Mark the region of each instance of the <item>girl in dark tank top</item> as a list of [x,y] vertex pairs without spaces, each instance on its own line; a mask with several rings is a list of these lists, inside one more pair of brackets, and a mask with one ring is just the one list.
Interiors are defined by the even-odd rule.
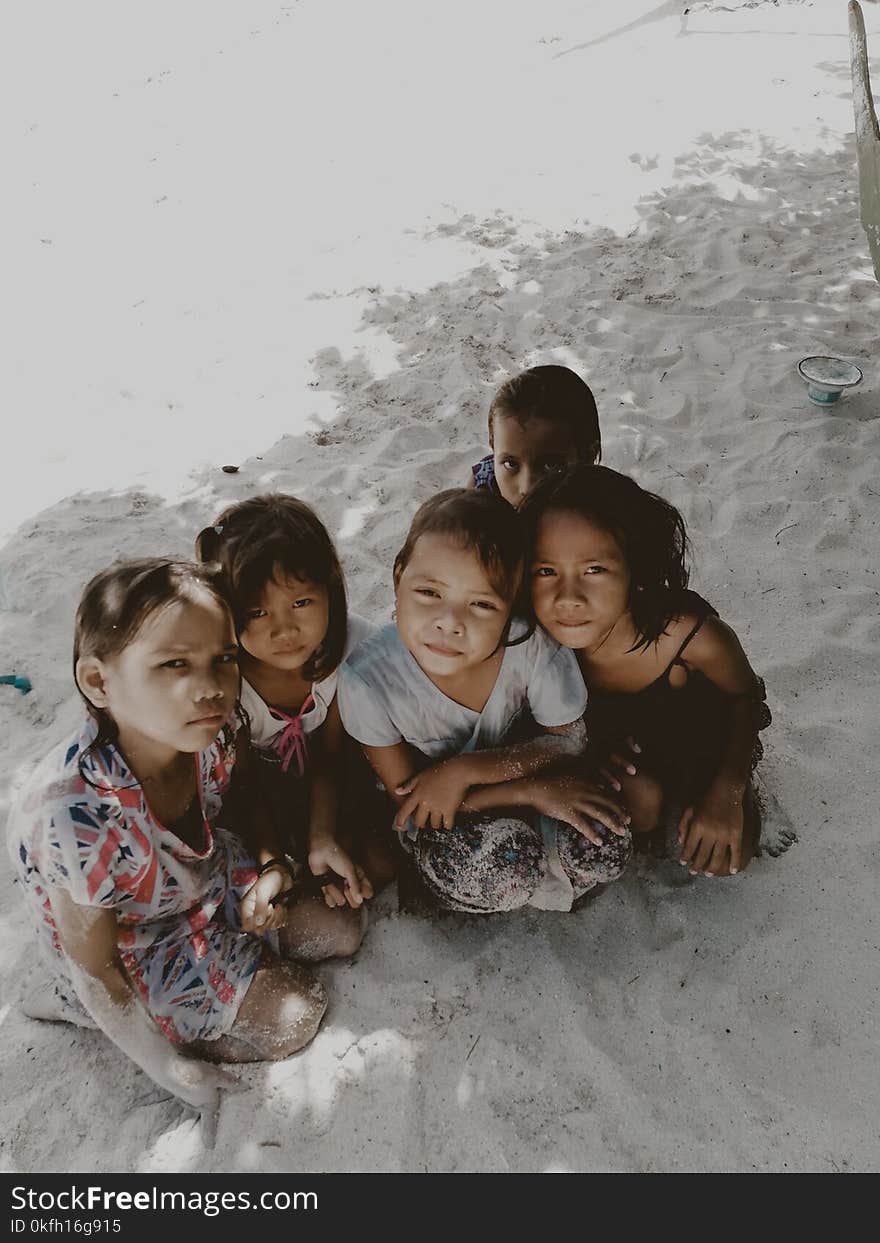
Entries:
[[742,870],[757,851],[760,822],[750,776],[763,751],[757,733],[771,721],[762,680],[755,674],[736,636],[708,602],[687,587],[685,526],[678,511],[625,476],[603,467],[579,465],[541,482],[522,505],[531,536],[532,602],[538,621],[560,643],[576,651],[590,695],[586,718],[592,745],[602,757],[626,750],[634,739],[639,771],[624,761],[625,772],[608,776],[630,807],[632,831],[648,835],[662,826],[665,814],[675,807],[682,862],[694,873],[726,877]]

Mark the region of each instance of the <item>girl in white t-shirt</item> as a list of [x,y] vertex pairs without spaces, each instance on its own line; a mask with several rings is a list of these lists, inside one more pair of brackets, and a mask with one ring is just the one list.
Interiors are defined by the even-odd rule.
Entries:
[[339,706],[347,732],[362,743],[366,756],[399,806],[394,826],[408,835],[420,875],[432,894],[450,909],[484,913],[530,904],[546,909],[570,909],[573,898],[621,873],[631,851],[626,815],[609,795],[584,778],[548,776],[552,764],[583,751],[585,737],[581,718],[587,701],[583,680],[572,654],[542,631],[532,631],[513,614],[523,583],[525,541],[520,517],[508,504],[486,492],[455,489],[437,494],[420,508],[394,566],[396,621],[363,641],[339,670]]
[[[373,781],[360,779],[346,758],[344,732],[335,700],[338,667],[349,650],[372,631],[367,621],[348,613],[343,575],[336,551],[324,525],[307,504],[287,494],[258,496],[229,507],[197,537],[196,550],[201,561],[219,563],[226,576],[234,602],[242,678],[241,700],[252,744],[266,764],[259,764],[262,785],[293,853],[306,859],[312,875],[323,878],[323,900],[330,906],[360,907],[375,891],[362,860],[353,828],[364,829],[376,798]],[[357,823],[340,824],[343,802],[357,807]],[[373,853],[374,868],[381,873],[385,863]]]

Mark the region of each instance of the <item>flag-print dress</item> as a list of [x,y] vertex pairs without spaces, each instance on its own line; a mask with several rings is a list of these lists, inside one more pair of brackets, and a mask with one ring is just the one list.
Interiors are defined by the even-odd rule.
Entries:
[[52,887],[64,888],[76,904],[113,910],[118,924],[118,947],[125,970],[161,1031],[174,1043],[216,1039],[229,1031],[261,959],[264,942],[239,929],[238,902],[257,877],[255,865],[238,839],[215,824],[234,763],[234,742],[221,736],[209,748],[193,756],[204,828],[204,850],[198,853],[157,822],[120,752],[111,745],[88,752],[97,728],[90,718],[77,739],[52,751],[27,783],[10,818],[9,843],[44,954],[68,997],[73,992],[49,899]]

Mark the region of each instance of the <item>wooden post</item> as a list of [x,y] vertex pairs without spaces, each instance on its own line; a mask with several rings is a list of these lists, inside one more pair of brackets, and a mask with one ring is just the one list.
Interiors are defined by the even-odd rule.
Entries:
[[880,282],[880,133],[870,83],[864,20],[859,0],[850,0],[849,11],[850,45],[853,101],[859,177],[861,221],[867,237],[876,277]]

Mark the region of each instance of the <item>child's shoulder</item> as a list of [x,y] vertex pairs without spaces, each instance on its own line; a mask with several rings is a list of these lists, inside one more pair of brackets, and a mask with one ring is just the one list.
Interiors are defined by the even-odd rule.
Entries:
[[525,687],[529,695],[542,693],[541,687],[575,686],[579,694],[583,689],[583,679],[574,653],[561,645],[539,625],[534,627],[530,634],[527,622],[517,617],[511,627],[510,638],[513,642],[506,650],[502,676]]
[[565,650],[544,628],[537,624],[531,627],[527,621],[520,617],[515,617],[511,623],[509,635],[509,651],[520,654],[524,660],[531,662],[543,659],[552,659],[557,653]]
[[378,629],[376,625],[358,614],[349,612],[347,622],[347,632],[343,658],[346,659],[352,651],[376,633]]
[[93,831],[118,818],[118,802],[112,784],[115,775],[122,773],[122,762],[118,752],[110,744],[95,751],[90,749],[96,735],[95,723],[89,719],[78,734],[54,746],[35,767],[15,794],[8,827],[9,849],[15,849],[19,841],[35,840],[45,835],[75,835],[79,830]]
[[60,799],[67,801],[75,799],[79,801],[88,797],[89,788],[84,781],[80,769],[80,761],[88,744],[80,734],[56,744],[30,771],[16,792],[13,803],[14,808],[21,810],[31,810],[42,804]]
[[736,634],[728,624],[721,619],[716,609],[696,592],[688,590],[684,594],[680,608],[668,625],[662,639],[664,646],[673,652],[673,658],[679,654],[690,663],[700,663],[701,659],[708,659],[738,644]]
[[392,745],[400,741],[401,735],[391,723],[402,703],[412,697],[412,677],[406,662],[413,660],[400,638],[395,624],[391,623],[378,628],[356,647],[340,667],[337,692],[339,707],[344,727],[351,736],[366,745],[377,746]]
[[371,626],[362,639],[351,647],[340,670],[340,677],[344,679],[354,674],[365,681],[377,675],[378,671],[392,662],[397,663],[401,658],[401,654],[404,649],[396,626],[392,621],[379,627]]
[[696,632],[710,618],[718,618],[717,610],[707,601],[695,591],[686,588],[682,593],[674,614],[666,628],[665,634],[673,638],[683,637],[692,632]]
[[28,782],[28,788],[32,791],[64,792],[77,797],[77,801],[102,801],[105,787],[124,778],[131,780],[120,753],[109,741],[98,747],[94,745],[98,733],[96,721],[87,716],[79,731],[53,747],[34,770]]
[[148,872],[155,855],[140,788],[118,750],[111,743],[93,748],[97,728],[91,721],[78,736],[52,749],[35,771],[14,806],[8,829],[8,846],[27,890],[38,876],[39,886],[65,889],[78,905],[112,907],[131,901],[139,880]]

